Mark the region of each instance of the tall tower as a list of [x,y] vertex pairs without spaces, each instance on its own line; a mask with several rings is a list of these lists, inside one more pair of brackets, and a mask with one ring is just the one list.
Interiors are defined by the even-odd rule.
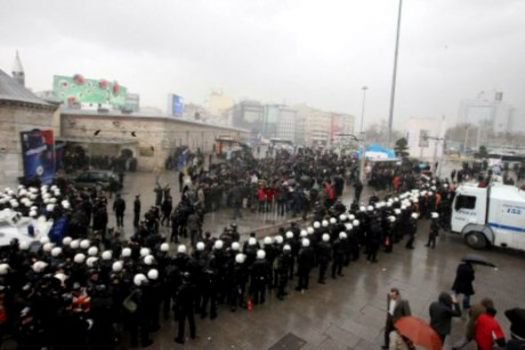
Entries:
[[16,51],[16,55],[13,67],[12,75],[15,80],[20,84],[25,87],[25,75],[21,62],[20,56],[18,51]]

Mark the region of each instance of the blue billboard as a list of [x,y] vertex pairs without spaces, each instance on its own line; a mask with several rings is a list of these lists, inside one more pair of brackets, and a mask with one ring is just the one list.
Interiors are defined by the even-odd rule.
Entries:
[[52,182],[56,172],[55,163],[55,145],[53,133],[53,130],[44,130],[34,129],[30,131],[25,131],[20,133],[24,174],[26,180],[40,179],[43,183],[48,184]]
[[168,113],[172,116],[179,117],[177,118],[182,118],[184,111],[184,104],[183,99],[180,95],[171,94],[169,97],[169,106]]

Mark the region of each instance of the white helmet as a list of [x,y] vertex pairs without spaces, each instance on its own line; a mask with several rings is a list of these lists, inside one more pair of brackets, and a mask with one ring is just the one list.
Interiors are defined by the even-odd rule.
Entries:
[[153,255],[146,255],[143,260],[146,265],[153,265],[154,261],[154,259]]
[[307,233],[310,235],[314,233],[315,231],[313,227],[308,227],[307,229]]
[[132,252],[131,248],[127,247],[126,247],[122,249],[121,256],[124,257],[130,257],[132,253]]
[[54,276],[54,278],[58,279],[61,283],[62,284],[64,283],[67,278],[67,277],[68,276],[63,273],[56,273]]
[[214,249],[218,250],[222,249],[224,244],[222,240],[219,239],[215,241],[214,245]]
[[107,250],[103,252],[102,252],[101,256],[103,260],[111,260],[112,258],[112,252],[111,250]]
[[0,264],[0,275],[6,275],[8,272],[10,268],[8,264],[7,263],[4,263]]
[[342,214],[339,216],[339,220],[342,222],[347,220],[347,216],[344,214]]
[[169,243],[165,242],[160,245],[160,250],[163,252],[168,252],[169,250]]
[[394,211],[394,212],[396,215],[400,215],[401,214],[401,210],[399,208],[395,208]]
[[97,261],[98,259],[98,258],[94,256],[89,256],[91,257],[88,257],[86,261],[86,265],[89,267],[93,267]]
[[257,251],[257,259],[259,259],[260,260],[265,258],[266,254],[267,253],[263,250],[261,249]]
[[349,220],[352,221],[355,219],[355,215],[353,214],[349,214],[348,217]]
[[233,242],[231,245],[231,249],[235,251],[239,251],[240,249],[240,244],[237,242]]
[[344,232],[340,232],[339,234],[339,238],[341,239],[345,239],[347,238],[347,234]]
[[256,245],[257,241],[256,238],[252,237],[249,237],[248,241],[248,245],[251,246],[252,246]]
[[360,223],[359,220],[353,220],[352,224],[353,226],[354,227],[358,227]]
[[147,277],[143,274],[140,273],[135,275],[133,281],[136,286],[139,287],[145,282],[147,281]]
[[331,217],[329,221],[331,225],[332,224],[333,225],[337,223],[337,222],[336,218],[332,217]]
[[305,247],[309,247],[310,243],[309,239],[305,238],[303,238],[302,241],[302,246]]
[[123,268],[123,262],[121,261],[115,261],[112,265],[112,271],[115,272],[120,272]]
[[144,257],[150,254],[150,249],[146,247],[141,247],[139,252],[141,257]]
[[72,238],[68,236],[67,236],[62,239],[62,245],[65,246],[69,246],[71,243],[72,242]]
[[300,237],[304,238],[308,236],[306,235],[308,235],[306,230],[301,230],[300,235]]
[[147,276],[150,280],[157,280],[159,275],[158,270],[154,269],[152,269],[148,271]]
[[319,221],[315,221],[313,224],[313,226],[316,230],[317,229],[321,227],[321,223],[320,225]]
[[43,271],[47,266],[48,264],[46,262],[40,261],[36,261],[32,266],[33,271],[37,273],[39,273]]
[[358,209],[362,212],[365,212],[366,211],[366,207],[364,206],[360,206],[360,209]]
[[29,248],[29,242],[25,241],[23,241],[19,243],[19,249],[22,250],[28,250]]
[[294,236],[292,231],[287,231],[286,234],[285,233],[287,239],[290,239],[294,237],[292,236]]
[[435,219],[439,218],[439,214],[436,212],[432,212],[431,214],[431,218]]
[[44,245],[45,245],[45,244],[50,242],[50,240],[48,236],[44,236],[40,238],[40,243]]
[[204,251],[205,247],[205,243],[203,242],[198,242],[197,241],[196,246],[197,251]]
[[283,251],[291,251],[291,246],[289,244],[285,244],[283,247]]
[[330,239],[330,235],[326,233],[322,235],[322,239],[324,242],[328,242]]
[[326,220],[324,220],[323,219],[322,224],[323,227],[327,227],[329,224],[330,223]]
[[30,217],[34,218],[38,216],[38,212],[35,210],[30,210],[29,215]]
[[45,252],[47,252],[50,253],[54,246],[54,244],[50,242],[43,244],[43,251]]
[[85,239],[80,241],[80,248],[84,249],[88,249],[90,246],[90,241],[87,239]]
[[388,217],[388,220],[392,223],[394,223],[396,220],[395,216],[392,216],[392,215]]
[[179,244],[181,245],[178,245],[177,249],[177,253],[182,254],[186,254],[187,250],[185,245],[183,244]]
[[84,263],[85,259],[86,259],[85,255],[81,253],[77,253],[74,257],[74,262],[78,264],[80,264]]
[[414,219],[418,219],[419,216],[418,213],[415,212],[411,214],[411,217]]
[[245,255],[241,253],[237,253],[239,254],[236,254],[235,259],[236,263],[240,264],[244,263],[245,259]]
[[93,246],[88,249],[87,254],[90,256],[96,256],[98,253],[98,248],[94,246]]
[[80,246],[80,241],[77,239],[73,240],[72,240],[70,244],[70,247],[74,249],[78,249]]
[[373,211],[374,209],[375,208],[371,205],[370,204],[367,208],[367,211]]
[[55,248],[52,248],[51,252],[51,256],[56,257],[58,257],[62,252],[62,248],[58,247],[53,247]]
[[282,244],[284,240],[282,236],[280,235],[278,235],[274,237],[275,242],[278,244]]
[[266,236],[263,241],[263,244],[266,245],[270,245],[274,242],[273,241],[272,237],[268,236]]
[[55,205],[53,204],[47,204],[46,207],[46,211],[51,212],[53,212],[55,207]]
[[349,223],[346,223],[345,226],[346,230],[348,230],[348,231],[353,229],[353,225]]

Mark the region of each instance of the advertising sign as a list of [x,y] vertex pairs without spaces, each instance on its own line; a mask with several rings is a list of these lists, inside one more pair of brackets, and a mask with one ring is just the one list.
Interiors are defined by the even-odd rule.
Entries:
[[181,96],[173,94],[169,94],[168,107],[168,114],[175,117],[182,118],[184,111],[184,104],[183,99]]
[[51,183],[56,172],[55,163],[54,140],[53,130],[44,130],[34,129],[30,131],[25,131],[20,133],[21,138],[22,156],[24,172],[24,177],[29,180],[35,178],[39,178],[43,183],[47,184]]
[[83,107],[90,107],[94,108],[103,107],[111,107],[115,109],[121,109],[125,107],[127,102],[127,89],[116,82],[111,82],[104,79],[97,80],[91,79],[86,79],[82,76],[78,74],[72,77],[64,76],[54,76],[53,81],[53,91],[56,97],[62,100],[66,106],[72,106],[79,105]]

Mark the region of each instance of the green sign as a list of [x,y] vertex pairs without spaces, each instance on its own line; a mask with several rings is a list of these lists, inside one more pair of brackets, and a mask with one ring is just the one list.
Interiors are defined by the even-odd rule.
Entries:
[[79,105],[84,107],[99,108],[97,107],[120,109],[126,106],[127,89],[116,82],[111,82],[104,79],[97,80],[91,79],[86,79],[82,76],[78,74],[72,77],[62,76],[54,76],[53,85],[53,91],[56,97],[63,101],[65,105],[72,106]]

